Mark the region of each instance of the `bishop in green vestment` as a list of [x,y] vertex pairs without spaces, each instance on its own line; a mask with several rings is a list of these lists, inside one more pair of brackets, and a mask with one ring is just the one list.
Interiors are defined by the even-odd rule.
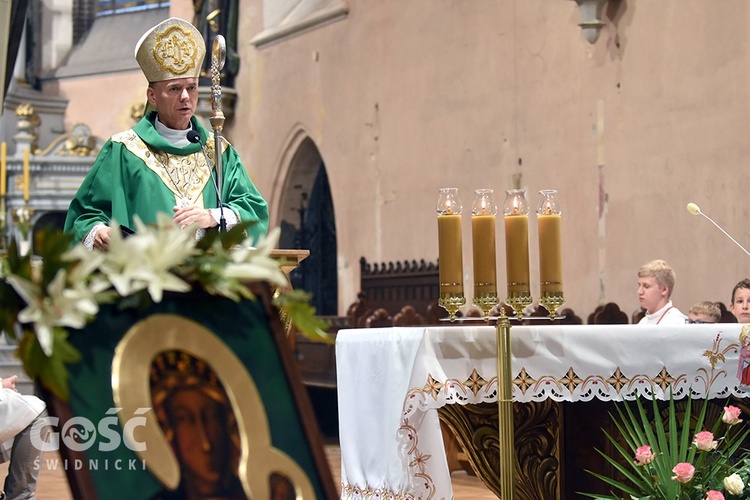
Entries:
[[[136,215],[146,224],[155,222],[157,212],[170,213],[181,228],[196,223],[199,227],[196,237],[200,238],[205,229],[218,225],[222,212],[228,229],[240,222],[256,222],[247,230],[250,236],[257,238],[266,233],[268,224],[267,204],[252,182],[236,150],[223,137],[217,153],[213,136],[194,116],[198,99],[198,78],[205,51],[204,39],[191,24],[172,17],[145,33],[136,46],[135,56],[149,83],[147,94],[148,103],[156,110],[148,113],[131,129],[114,135],[103,146],[92,168],[84,180],[69,207],[64,231],[74,233],[76,242],[82,242],[86,248],[108,249],[111,223],[133,228]],[[221,154],[223,211],[219,211],[216,190],[216,154]],[[189,131],[198,132],[200,144],[191,142],[186,138]],[[205,155],[200,145],[205,144]]]

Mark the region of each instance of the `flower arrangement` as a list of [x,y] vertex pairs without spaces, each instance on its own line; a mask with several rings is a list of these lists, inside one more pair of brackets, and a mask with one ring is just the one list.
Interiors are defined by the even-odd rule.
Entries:
[[[671,397],[665,418],[659,411],[657,401],[653,399],[653,422],[648,416],[640,400],[636,400],[635,409],[625,403],[617,406],[616,426],[626,446],[610,434],[606,435],[617,451],[617,459],[597,450],[625,479],[620,480],[588,471],[631,499],[696,500],[714,500],[746,498],[750,495],[750,453],[741,447],[750,432],[742,423],[740,408],[730,405],[725,406],[717,420],[707,426],[706,417],[710,402],[705,400],[695,419],[692,411],[693,401],[689,398],[684,414],[680,415],[675,408],[675,401]],[[584,494],[589,497],[603,499],[619,499],[624,497]]]
[[278,242],[279,230],[274,228],[265,238],[255,242],[246,238],[245,231],[251,223],[242,223],[225,232],[210,231],[199,241],[194,240],[195,226],[181,231],[167,214],[158,214],[156,225],[148,226],[136,219],[136,234],[124,239],[117,227],[113,227],[108,251],[88,251],[81,245],[70,248],[73,236],[60,232],[45,231],[37,235],[36,257],[21,254],[14,239],[4,255],[0,253],[0,329],[18,341],[18,355],[27,374],[37,380],[59,398],[66,401],[68,394],[66,364],[78,361],[81,354],[68,342],[69,328],[80,329],[94,318],[102,304],[115,304],[119,307],[138,307],[160,302],[166,292],[185,293],[197,287],[210,294],[236,300],[254,298],[248,284],[265,280],[278,289],[274,302],[301,333],[315,340],[330,342],[325,330],[328,324],[315,317],[306,292],[287,290],[288,282],[279,261],[269,256]]
[[26,205],[22,207],[18,208],[13,211],[16,225],[22,237],[22,238],[26,239],[30,233],[32,226],[31,219],[33,214],[33,210]]

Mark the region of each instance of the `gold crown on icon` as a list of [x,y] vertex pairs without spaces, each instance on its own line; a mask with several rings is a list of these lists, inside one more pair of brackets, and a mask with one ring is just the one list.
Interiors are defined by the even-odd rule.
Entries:
[[136,44],[135,57],[144,74],[149,82],[154,82],[184,78],[199,77],[206,50],[204,39],[199,31],[190,23],[178,18],[169,18],[147,31]]
[[228,404],[228,398],[222,385],[215,373],[205,361],[181,350],[170,350],[161,352],[151,363],[150,383],[153,403],[159,407],[172,395],[180,390],[189,389],[197,390],[222,405]]

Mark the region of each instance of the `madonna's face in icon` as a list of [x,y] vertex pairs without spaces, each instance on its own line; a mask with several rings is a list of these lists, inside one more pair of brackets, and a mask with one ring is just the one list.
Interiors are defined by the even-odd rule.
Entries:
[[181,465],[186,483],[203,496],[220,494],[225,484],[223,478],[230,472],[230,449],[227,431],[227,408],[197,389],[187,388],[179,390],[165,402],[168,425],[173,431],[172,445]]

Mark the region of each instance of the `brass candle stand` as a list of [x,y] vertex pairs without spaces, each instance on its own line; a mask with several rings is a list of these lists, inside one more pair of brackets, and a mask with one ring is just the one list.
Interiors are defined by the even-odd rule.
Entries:
[[553,292],[548,291],[544,292],[541,292],[539,302],[549,313],[549,317],[551,321],[556,319],[557,312],[560,307],[565,301],[564,296],[562,291],[555,291]]
[[501,499],[506,500],[513,500],[515,491],[514,479],[515,471],[515,451],[513,405],[513,387],[511,362],[512,358],[511,343],[511,327],[509,319],[502,309],[496,325],[498,357],[498,428],[499,432],[498,441]]
[[[485,322],[489,322],[490,317],[490,313],[495,306],[499,303],[499,300],[497,292],[475,292],[473,300],[474,305],[478,306],[482,311]],[[476,285],[484,285],[480,283]]]
[[511,307],[512,307],[516,314],[516,319],[520,321],[523,319],[523,313],[524,309],[532,304],[533,300],[531,294],[527,290],[522,292],[508,292],[508,296],[505,302]]
[[[450,321],[454,322],[456,318],[456,314],[459,309],[467,303],[464,294],[461,292],[441,292],[438,301],[438,305],[448,311]],[[444,286],[441,283],[441,288]]]

